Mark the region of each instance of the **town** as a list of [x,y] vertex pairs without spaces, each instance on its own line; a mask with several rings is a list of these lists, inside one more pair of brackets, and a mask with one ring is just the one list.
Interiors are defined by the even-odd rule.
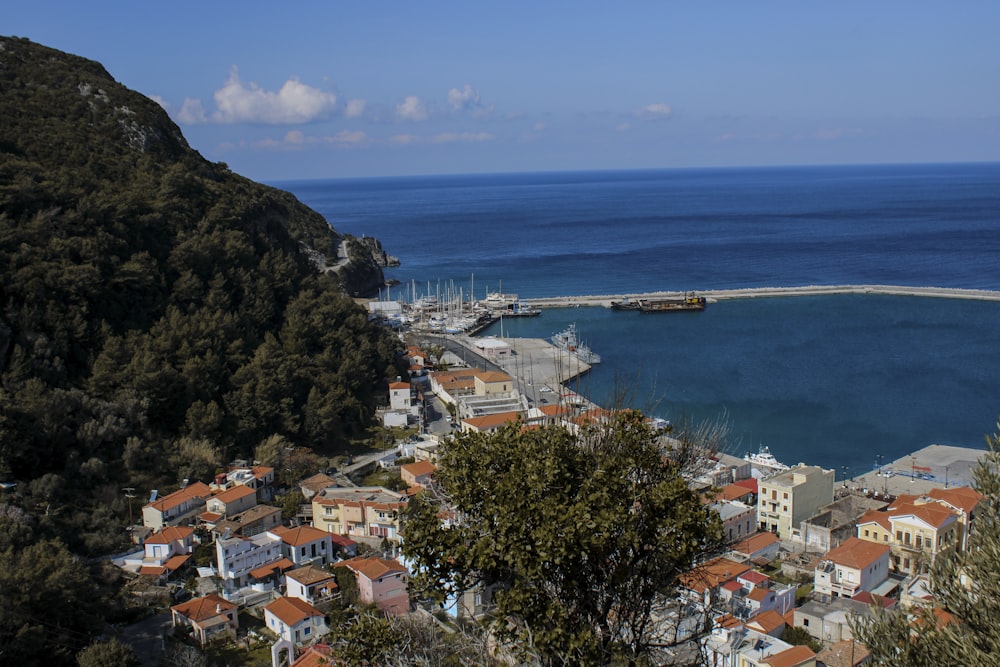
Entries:
[[[412,568],[399,549],[407,531],[400,514],[414,496],[432,485],[440,446],[455,432],[491,432],[515,421],[525,428],[557,425],[573,432],[608,419],[612,413],[567,389],[564,383],[586,369],[565,362],[565,351],[539,340],[450,337],[447,349],[439,338],[428,338],[433,354],[415,343],[407,346],[410,375],[389,384],[389,395],[378,415],[384,426],[410,433],[388,449],[351,461],[349,466],[279,484],[274,468],[237,460],[210,481],[190,480],[180,489],[150,498],[141,509],[142,524],[129,527],[138,550],[114,561],[151,589],[170,591],[169,632],[199,647],[228,642],[244,646],[268,646],[274,667],[311,665],[330,656],[328,610],[347,599],[371,606],[387,616],[422,615],[446,626],[489,614],[490,590],[472,590],[433,606],[410,596],[407,585]],[[722,521],[725,548],[681,576],[678,604],[683,614],[711,619],[711,631],[702,635],[682,618],[667,618],[679,643],[690,633],[689,651],[697,651],[705,665],[788,667],[820,665],[843,667],[865,664],[870,653],[852,634],[851,620],[869,616],[875,604],[888,610],[935,607],[928,591],[928,566],[965,549],[983,495],[969,487],[970,471],[983,451],[934,445],[896,462],[876,460],[871,472],[853,480],[837,479],[835,471],[801,463],[790,467],[765,456],[707,452],[702,474],[690,483]],[[349,472],[382,469],[399,482],[388,486],[355,485]],[[295,489],[306,499],[286,521],[275,498]],[[530,350],[530,370],[518,360]],[[656,423],[667,440],[669,424]]]

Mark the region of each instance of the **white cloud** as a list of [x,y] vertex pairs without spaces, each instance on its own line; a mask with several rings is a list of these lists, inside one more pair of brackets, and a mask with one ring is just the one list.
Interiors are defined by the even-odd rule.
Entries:
[[267,138],[257,142],[253,145],[260,148],[282,151],[298,150],[313,146],[330,146],[339,148],[352,146],[360,144],[367,140],[367,135],[361,131],[351,131],[343,130],[334,135],[319,136],[306,134],[299,130],[290,130],[280,139]]
[[395,135],[389,138],[390,142],[399,144],[406,145],[419,141],[419,137],[414,135],[404,134],[399,135]]
[[274,124],[307,123],[327,117],[336,109],[337,98],[335,94],[317,89],[302,83],[296,79],[288,79],[277,92],[265,91],[252,82],[244,86],[234,66],[226,83],[213,94],[217,109],[211,116],[211,120],[220,123],[238,123],[242,122]]
[[396,117],[401,120],[420,121],[424,120],[429,116],[424,103],[419,97],[413,96],[407,96],[396,108]]
[[465,132],[463,133],[442,133],[434,136],[431,140],[432,143],[475,143],[493,140],[495,136],[489,133],[483,132],[477,133]]
[[180,123],[189,124],[200,124],[208,121],[206,113],[200,100],[191,98],[185,98],[181,108],[177,115],[177,119]]
[[672,113],[672,109],[668,104],[662,103],[654,103],[642,107],[636,114],[639,118],[650,119],[659,119],[669,117]]
[[627,121],[620,124],[616,127],[616,130],[620,132],[628,131],[631,127],[631,124]]
[[364,113],[366,106],[366,100],[360,99],[352,99],[347,102],[344,112],[344,116],[351,118],[360,117]]
[[455,88],[450,89],[448,93],[448,102],[454,110],[460,111],[472,108],[477,108],[481,106],[480,96],[472,87],[470,84],[465,84],[462,90]]

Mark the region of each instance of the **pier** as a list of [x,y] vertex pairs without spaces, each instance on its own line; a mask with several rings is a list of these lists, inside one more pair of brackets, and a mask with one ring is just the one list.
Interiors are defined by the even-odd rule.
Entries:
[[[709,290],[696,292],[700,296],[704,296],[709,303],[733,299],[740,299],[851,294],[903,296],[1000,301],[1000,291],[975,289],[878,285],[836,285],[830,286],[767,287],[724,290]],[[611,301],[647,299],[683,299],[687,291],[674,291],[603,295],[566,296],[522,299],[528,305],[540,308],[552,308],[586,306],[599,306],[611,308]]]

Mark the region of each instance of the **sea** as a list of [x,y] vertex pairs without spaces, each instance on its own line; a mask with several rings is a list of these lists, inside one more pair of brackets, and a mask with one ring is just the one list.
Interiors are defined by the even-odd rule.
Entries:
[[[516,292],[521,298],[787,286],[869,284],[1000,290],[1000,163],[693,169],[454,175],[277,182],[346,234],[376,237],[402,264],[385,272],[400,283],[381,297],[399,299],[450,292],[483,299],[488,291]],[[575,322],[580,335],[603,359],[575,387],[598,404],[626,403],[679,425],[718,424],[727,430],[724,450],[738,456],[766,445],[779,460],[835,468],[838,478],[868,472],[880,460],[890,462],[931,444],[984,448],[986,435],[996,433],[1000,406],[1000,301],[880,295],[829,295],[726,300],[695,313],[644,314],[593,307],[546,309],[539,318],[507,319],[480,334],[547,338]]]

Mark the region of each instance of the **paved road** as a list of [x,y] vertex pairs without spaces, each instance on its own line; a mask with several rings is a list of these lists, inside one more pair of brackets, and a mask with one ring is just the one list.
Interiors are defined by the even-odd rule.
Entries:
[[119,637],[122,642],[131,645],[142,662],[143,667],[157,667],[164,653],[164,637],[171,629],[171,616],[170,612],[164,612],[123,628]]

